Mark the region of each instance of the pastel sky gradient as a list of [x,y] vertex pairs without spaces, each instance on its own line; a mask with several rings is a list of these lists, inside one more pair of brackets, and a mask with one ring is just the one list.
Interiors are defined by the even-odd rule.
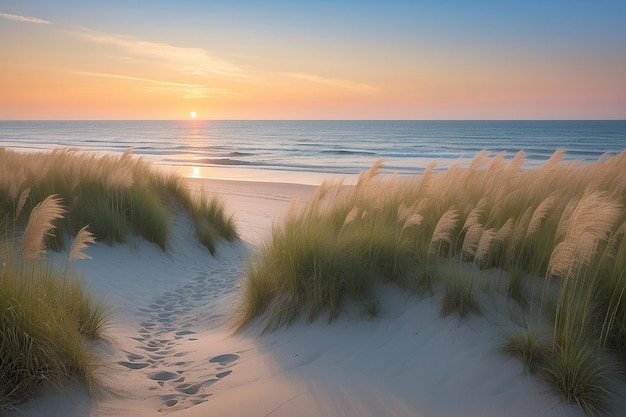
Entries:
[[199,119],[626,119],[626,1],[337,1],[207,1],[115,0],[100,2],[77,0],[3,0],[0,4],[0,119],[185,119],[195,110]]

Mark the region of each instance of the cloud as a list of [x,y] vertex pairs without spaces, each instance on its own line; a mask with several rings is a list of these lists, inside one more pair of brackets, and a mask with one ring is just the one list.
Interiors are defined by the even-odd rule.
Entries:
[[355,82],[348,80],[327,78],[315,75],[304,73],[283,73],[283,75],[298,79],[330,86],[336,88],[353,91],[355,92],[372,95],[380,93],[382,90],[376,87],[365,84]]
[[178,95],[185,99],[200,99],[221,96],[227,96],[232,94],[228,90],[212,88],[199,84],[183,83],[164,81],[138,77],[128,76],[118,74],[95,72],[77,71],[76,74],[88,76],[136,81],[147,84],[145,90],[149,91],[172,94]]
[[121,48],[131,55],[157,59],[167,66],[188,75],[201,76],[220,75],[218,76],[240,77],[244,75],[242,68],[225,60],[213,56],[204,49],[188,47],[179,47],[164,43],[149,42],[126,36],[103,33],[85,29],[75,34],[88,41],[115,46]]
[[27,23],[46,24],[51,24],[51,22],[49,21],[34,17],[17,15],[5,13],[0,13],[0,17],[10,20]]

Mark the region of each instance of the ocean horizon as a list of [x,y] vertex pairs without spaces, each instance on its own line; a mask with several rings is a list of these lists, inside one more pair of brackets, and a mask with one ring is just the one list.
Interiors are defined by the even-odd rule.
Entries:
[[0,121],[0,147],[26,152],[68,148],[100,154],[121,154],[131,147],[134,154],[158,166],[172,167],[185,176],[225,179],[240,179],[300,182],[308,178],[315,182],[324,177],[352,177],[367,169],[378,160],[383,160],[385,173],[412,174],[420,173],[434,160],[438,169],[445,169],[459,162],[463,165],[484,149],[493,157],[503,152],[508,160],[522,150],[525,155],[525,167],[541,166],[557,149],[565,150],[565,160],[586,163],[622,152],[626,147],[626,120],[143,120],[113,120],[21,121]]

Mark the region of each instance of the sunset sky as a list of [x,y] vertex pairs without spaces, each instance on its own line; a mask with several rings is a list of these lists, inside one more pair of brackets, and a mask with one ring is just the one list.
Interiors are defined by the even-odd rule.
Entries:
[[187,119],[194,110],[200,119],[626,119],[626,1],[377,1],[206,1],[114,0],[105,2],[30,0],[3,0],[0,4],[0,119]]

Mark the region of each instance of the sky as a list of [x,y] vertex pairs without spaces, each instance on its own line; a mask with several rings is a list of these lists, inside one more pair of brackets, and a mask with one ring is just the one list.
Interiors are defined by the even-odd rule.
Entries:
[[114,0],[103,2],[76,0],[1,0],[0,9],[0,120],[40,119],[189,119],[192,111],[203,119],[626,119],[626,1],[418,1],[327,1],[208,1]]

